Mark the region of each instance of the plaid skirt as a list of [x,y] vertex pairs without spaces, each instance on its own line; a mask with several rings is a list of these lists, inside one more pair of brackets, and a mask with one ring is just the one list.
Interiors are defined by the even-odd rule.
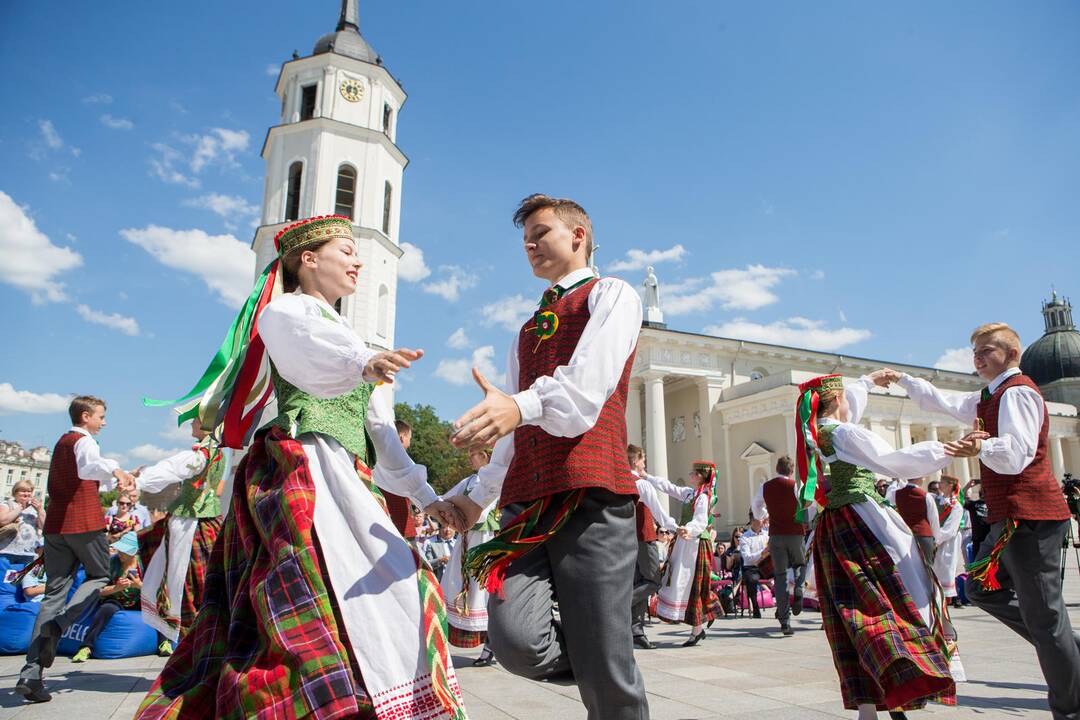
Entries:
[[687,608],[684,622],[692,626],[701,626],[724,614],[720,598],[714,590],[711,582],[712,574],[712,546],[710,541],[702,538],[699,543],[694,579],[691,585]]
[[480,631],[464,630],[448,624],[448,642],[455,647],[466,648],[471,648],[486,644],[487,640],[487,631]]
[[926,627],[916,606],[909,596],[889,554],[851,504],[833,509],[826,509],[820,514],[814,535],[813,556],[818,595],[824,626],[839,677],[844,704],[847,709],[856,709],[861,704],[874,704],[878,710],[917,709],[932,701],[955,706],[955,683],[950,673],[945,641],[940,628],[932,630]]
[[164,667],[136,714],[140,720],[193,718],[267,719],[318,718],[375,718],[374,711],[353,658],[328,585],[313,527],[315,492],[302,445],[275,427],[258,435],[239,468],[230,510],[206,563],[203,602],[190,629]]
[[[184,592],[181,600],[179,633],[181,638],[188,633],[197,612],[205,591],[207,569],[214,544],[222,526],[222,517],[198,519],[192,544],[190,559],[185,577]],[[164,544],[167,534],[167,527],[170,516],[166,516],[138,534],[140,559],[144,568],[148,567],[154,554]]]

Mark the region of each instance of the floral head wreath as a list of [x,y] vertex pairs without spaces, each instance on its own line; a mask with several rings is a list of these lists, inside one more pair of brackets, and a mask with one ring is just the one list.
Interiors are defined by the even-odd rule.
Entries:
[[286,256],[318,242],[340,238],[353,238],[351,219],[342,216],[330,215],[309,218],[285,227],[273,238],[277,255],[263,270],[213,358],[200,379],[190,391],[178,399],[165,401],[143,398],[144,405],[153,407],[183,404],[178,420],[178,425],[197,416],[204,427],[220,435],[222,446],[239,449],[248,444],[254,431],[260,424],[262,412],[272,396],[268,357],[258,330],[258,315],[273,299],[283,293],[281,263]]
[[825,473],[818,446],[818,436],[817,421],[819,405],[822,397],[830,397],[843,391],[843,377],[835,374],[817,377],[799,386],[799,395],[796,406],[795,424],[797,448],[796,452],[799,507],[796,513],[796,521],[807,522],[807,509],[813,502],[823,507],[826,503],[825,491],[821,479]]

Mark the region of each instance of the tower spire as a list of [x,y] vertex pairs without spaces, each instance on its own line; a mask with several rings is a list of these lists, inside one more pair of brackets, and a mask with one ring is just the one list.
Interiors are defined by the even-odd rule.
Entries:
[[359,33],[359,0],[342,0],[341,9],[336,31],[341,31],[347,28]]

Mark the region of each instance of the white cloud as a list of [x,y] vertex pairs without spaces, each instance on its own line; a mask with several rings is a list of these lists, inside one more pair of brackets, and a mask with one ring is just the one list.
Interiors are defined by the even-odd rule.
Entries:
[[247,149],[250,139],[249,133],[242,130],[232,130],[221,128],[212,128],[209,134],[189,136],[184,140],[195,144],[195,151],[192,157],[190,165],[192,171],[198,173],[208,165],[219,162],[226,165],[234,165],[236,153]]
[[49,180],[53,182],[69,182],[68,169],[66,168],[56,168],[48,173]]
[[465,349],[469,347],[470,341],[466,334],[464,328],[459,328],[447,339],[447,345],[452,348],[457,349]]
[[178,426],[175,421],[175,416],[170,414],[169,421],[166,429],[158,433],[161,438],[175,442],[179,442],[192,441],[191,428],[191,423],[188,421]]
[[267,76],[273,77],[277,77],[280,72],[281,68],[280,64],[272,63],[267,65],[265,71]]
[[627,252],[625,259],[616,261],[609,266],[609,272],[614,272],[638,270],[663,262],[680,261],[686,253],[685,249],[680,243],[666,250],[659,250],[645,251],[637,249],[632,249]]
[[513,296],[505,297],[485,306],[480,309],[483,324],[488,326],[495,325],[502,327],[512,332],[519,331],[525,320],[535,312],[538,305],[537,300],[519,294]]
[[123,130],[130,130],[134,128],[134,123],[130,120],[126,118],[121,118],[115,117],[107,113],[100,116],[99,121],[105,126],[112,129]]
[[151,463],[157,462],[161,460],[181,452],[183,448],[164,449],[158,446],[149,443],[136,446],[121,455],[127,457]]
[[779,298],[770,290],[785,277],[796,275],[796,271],[784,268],[773,268],[760,265],[750,265],[743,269],[728,269],[711,273],[710,280],[695,278],[662,296],[662,308],[668,315],[679,315],[708,310],[718,303],[724,309],[755,310],[776,302]]
[[45,119],[39,121],[39,126],[44,142],[50,149],[57,150],[63,148],[64,142],[50,120]]
[[114,101],[111,95],[104,93],[98,93],[83,98],[82,101],[87,104],[110,104]]
[[707,334],[737,339],[823,351],[833,351],[840,348],[869,338],[872,334],[867,330],[844,327],[833,329],[826,328],[823,322],[800,317],[793,317],[788,319],[767,324],[756,323],[740,318],[722,324],[708,326],[703,330]]
[[161,143],[154,143],[151,147],[158,154],[149,159],[151,174],[168,183],[185,185],[196,189],[200,184],[197,178],[190,177],[176,167],[184,160],[183,154],[167,144]]
[[970,373],[974,372],[972,350],[969,346],[960,348],[946,349],[937,359],[933,364],[933,368],[966,373]]
[[137,321],[133,318],[114,313],[108,314],[93,309],[84,304],[77,304],[76,309],[77,313],[85,320],[91,323],[98,324],[117,330],[130,336],[136,336],[140,333]]
[[425,284],[421,288],[428,293],[438,295],[449,302],[455,302],[459,300],[461,291],[469,289],[476,286],[478,282],[478,276],[467,272],[459,266],[453,265],[440,266],[439,270],[443,275],[443,279]]
[[819,269],[813,271],[810,276],[811,279],[816,280],[824,280],[826,276],[825,272]]
[[495,350],[493,346],[489,345],[480,347],[473,351],[471,358],[446,359],[440,360],[434,374],[450,384],[464,386],[474,382],[471,371],[474,366],[490,381],[498,386],[503,387],[506,379],[505,374],[498,372],[493,362]]
[[184,201],[182,205],[208,210],[224,218],[226,226],[232,228],[236,226],[236,221],[257,215],[261,210],[258,206],[250,203],[238,196],[233,196],[216,193],[210,193],[202,196]]
[[397,272],[401,279],[411,282],[417,282],[426,278],[432,273],[424,260],[423,251],[416,245],[403,241],[400,246],[404,254],[399,258]]
[[56,303],[65,299],[64,285],[55,277],[82,264],[83,260],[80,254],[70,249],[52,244],[48,237],[37,228],[34,220],[5,193],[0,190],[0,257],[4,258],[0,265],[0,280],[30,293],[34,302],[52,301]]
[[202,278],[209,288],[218,294],[220,300],[230,307],[239,308],[250,293],[254,277],[254,254],[246,243],[240,241],[230,234],[210,235],[201,230],[177,230],[153,225],[139,229],[133,228],[120,230],[120,235],[130,242],[141,247],[166,266],[194,274]]
[[40,394],[27,391],[16,390],[10,383],[0,383],[0,414],[13,414],[17,413],[34,414],[47,414],[58,413],[66,411],[70,403],[72,396],[49,393]]

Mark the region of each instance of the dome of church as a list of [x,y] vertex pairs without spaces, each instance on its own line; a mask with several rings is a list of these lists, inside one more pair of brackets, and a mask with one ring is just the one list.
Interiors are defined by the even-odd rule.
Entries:
[[365,62],[381,64],[379,56],[370,46],[359,33],[359,17],[358,0],[343,0],[338,24],[335,31],[325,34],[319,38],[314,47],[313,54],[319,54],[331,52],[360,60]]
[[1072,308],[1067,298],[1059,298],[1054,292],[1051,301],[1043,303],[1043,311],[1046,330],[1045,334],[1025,350],[1021,358],[1020,366],[1023,373],[1027,375],[1037,384],[1041,386],[1066,378],[1080,378],[1080,335],[1072,321]]

